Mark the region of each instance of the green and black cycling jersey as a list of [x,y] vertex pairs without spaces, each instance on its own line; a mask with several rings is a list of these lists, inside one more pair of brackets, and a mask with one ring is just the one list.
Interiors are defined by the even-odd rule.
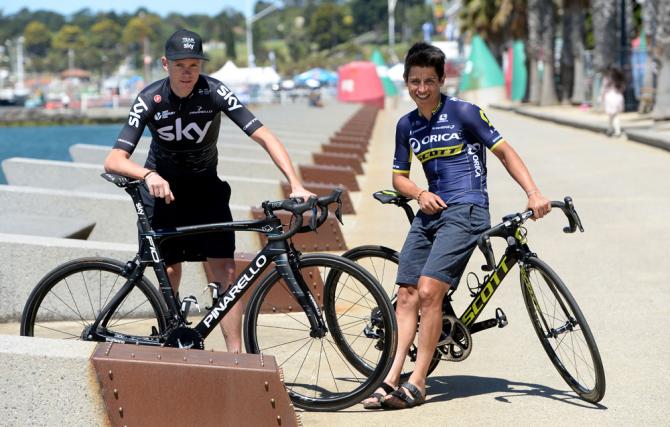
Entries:
[[396,130],[396,140],[393,172],[408,175],[410,170],[412,153],[421,162],[429,184],[429,191],[438,195],[448,204],[472,203],[488,208],[486,156],[485,149],[495,150],[504,140],[479,107],[458,98],[441,95],[440,105],[430,119],[426,119],[416,109],[401,118],[398,122]]
[[218,155],[217,144],[222,111],[249,136],[263,125],[239,100],[229,88],[219,81],[209,76],[200,75],[191,94],[184,98],[180,98],[171,91],[168,77],[148,86],[139,93],[132,106],[126,123],[120,133],[114,147],[132,154],[137,145],[146,125],[150,130],[152,137],[149,153],[145,166],[167,177],[216,175]]

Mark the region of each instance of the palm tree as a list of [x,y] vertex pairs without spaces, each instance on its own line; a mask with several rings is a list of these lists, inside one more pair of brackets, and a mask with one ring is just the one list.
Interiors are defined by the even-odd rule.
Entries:
[[657,120],[665,120],[670,119],[670,2],[661,0],[658,9],[658,25],[655,36],[655,55],[660,63],[658,75],[656,94],[656,101],[652,113],[652,117]]
[[549,105],[554,105],[558,103],[558,98],[556,93],[554,75],[555,75],[554,58],[554,50],[556,29],[555,25],[556,17],[556,6],[553,0],[541,0],[542,26],[542,53],[543,67],[542,87],[540,105],[544,106]]
[[[530,74],[529,103],[541,105],[555,105],[558,101],[554,81],[554,47],[556,7],[553,0],[528,0],[528,51]],[[543,67],[542,78],[540,79],[538,68],[541,62]]]
[[538,69],[538,59],[540,55],[541,33],[541,17],[540,4],[541,0],[528,0],[527,11],[528,33],[527,49],[529,66],[529,90],[528,101],[533,104],[539,104],[541,98],[540,86],[541,84]]
[[647,50],[647,61],[645,66],[644,79],[641,91],[640,102],[638,108],[639,113],[648,113],[652,110],[654,103],[653,94],[654,90],[653,86],[654,78],[654,66],[655,60],[653,47],[655,40],[655,36],[657,25],[659,4],[659,0],[646,0],[643,5],[642,14],[642,26],[646,40]]
[[561,74],[563,83],[561,97],[564,103],[569,102],[576,104],[580,104],[584,102],[586,97],[586,80],[584,67],[585,35],[585,13],[588,6],[588,0],[563,0],[563,49],[561,53]]

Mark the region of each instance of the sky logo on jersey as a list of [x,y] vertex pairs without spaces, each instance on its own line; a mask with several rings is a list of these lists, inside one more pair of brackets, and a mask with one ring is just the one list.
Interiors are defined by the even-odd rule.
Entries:
[[242,105],[230,89],[226,88],[223,84],[217,89],[217,93],[221,96],[227,101],[228,107],[228,111],[233,111],[242,107]]
[[202,130],[198,124],[194,122],[182,127],[182,118],[177,118],[175,122],[175,126],[168,126],[157,129],[161,139],[168,141],[180,141],[184,139],[191,141],[195,141],[195,143],[201,143],[207,133],[212,121],[208,121]]
[[129,115],[128,124],[136,128],[140,127],[139,126],[140,120],[140,114],[148,110],[147,106],[144,102],[141,97],[138,96],[137,101],[131,108]]

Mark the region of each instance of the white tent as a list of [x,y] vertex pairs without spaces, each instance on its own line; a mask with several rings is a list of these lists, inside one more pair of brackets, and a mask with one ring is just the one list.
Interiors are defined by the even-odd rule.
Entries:
[[390,79],[395,82],[404,82],[403,74],[404,72],[404,63],[400,63],[395,65],[388,69],[388,73],[387,74]]
[[269,67],[239,68],[231,61],[227,61],[219,70],[209,75],[229,86],[250,85],[257,84],[255,85],[265,86],[279,83],[280,77],[273,68]]

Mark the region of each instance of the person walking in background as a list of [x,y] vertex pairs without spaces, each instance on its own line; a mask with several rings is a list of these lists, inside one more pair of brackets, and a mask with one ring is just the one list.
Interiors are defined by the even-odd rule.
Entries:
[[[226,85],[216,79],[201,74],[202,62],[208,58],[203,54],[201,36],[191,31],[182,29],[175,32],[168,40],[165,47],[165,56],[160,59],[169,76],[151,84],[141,91],[132,106],[127,120],[104,164],[106,171],[145,181],[146,188],[142,187],[147,214],[153,228],[167,228],[190,225],[233,221],[229,204],[231,189],[228,183],[220,180],[217,174],[218,153],[217,146],[222,112],[251,138],[265,149],[291,185],[291,197],[307,198],[314,195],[304,188],[293,167],[286,149],[276,136],[255,117]],[[226,232],[202,234],[166,241],[161,247],[171,286],[177,292],[181,276],[181,261],[207,261],[208,280],[227,285],[234,279],[235,265],[234,261],[235,241],[234,232]],[[241,352],[241,323],[243,306],[236,303],[221,323],[228,352]],[[142,135],[145,125],[149,127],[152,137],[148,159],[143,167],[129,159]]]
[[624,101],[623,92],[625,85],[625,80],[623,72],[618,67],[610,67],[605,75],[602,86],[600,100],[604,110],[607,115],[609,120],[607,134],[609,136],[619,137],[621,134],[621,127],[619,114],[624,110]]

